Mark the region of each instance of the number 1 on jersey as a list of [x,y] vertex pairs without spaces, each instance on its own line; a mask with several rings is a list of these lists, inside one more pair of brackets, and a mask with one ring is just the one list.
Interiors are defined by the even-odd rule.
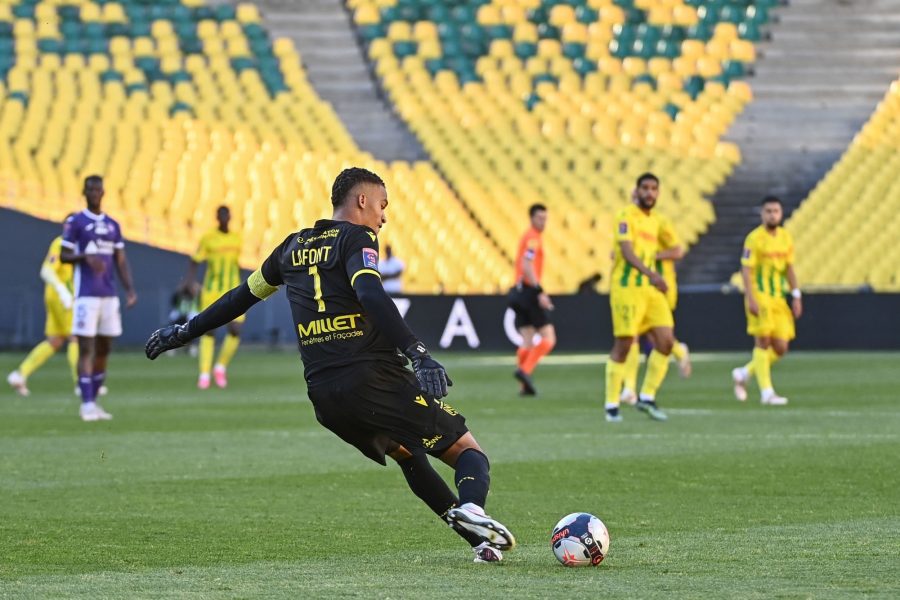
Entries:
[[318,307],[318,312],[325,312],[326,309],[324,301],[322,299],[321,279],[319,275],[317,265],[309,266],[309,274],[314,278],[314,290],[315,292],[314,299],[317,303]]

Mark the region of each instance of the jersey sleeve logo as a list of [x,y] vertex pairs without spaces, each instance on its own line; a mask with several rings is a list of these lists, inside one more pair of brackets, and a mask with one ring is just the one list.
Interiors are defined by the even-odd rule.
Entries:
[[378,269],[378,253],[375,249],[369,248],[362,248],[363,264],[365,268]]
[[743,253],[743,258],[745,259],[749,259],[751,256],[751,249],[749,248],[744,248]]
[[628,232],[628,223],[624,221],[621,221],[618,226],[618,230],[619,234],[627,234]]

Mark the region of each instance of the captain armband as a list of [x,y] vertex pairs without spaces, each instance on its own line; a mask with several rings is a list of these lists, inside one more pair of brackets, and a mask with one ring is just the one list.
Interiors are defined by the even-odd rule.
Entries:
[[277,286],[272,286],[267,282],[259,269],[258,269],[249,276],[247,281],[248,287],[253,295],[258,298],[264,300],[278,290]]

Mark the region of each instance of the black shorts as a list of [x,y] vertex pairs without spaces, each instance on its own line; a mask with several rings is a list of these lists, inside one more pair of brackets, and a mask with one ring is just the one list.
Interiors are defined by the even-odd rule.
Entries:
[[539,293],[538,288],[527,286],[516,286],[511,291],[509,295],[509,305],[515,313],[515,327],[518,329],[527,326],[531,326],[538,329],[552,323],[548,312],[539,305],[538,299]]
[[359,449],[364,455],[381,464],[386,464],[385,456],[395,441],[414,454],[426,453],[439,457],[468,431],[464,417],[451,406],[422,392],[413,373],[399,364],[373,361],[329,370],[320,374],[315,385],[309,385],[308,395],[314,407],[317,420],[343,440]]

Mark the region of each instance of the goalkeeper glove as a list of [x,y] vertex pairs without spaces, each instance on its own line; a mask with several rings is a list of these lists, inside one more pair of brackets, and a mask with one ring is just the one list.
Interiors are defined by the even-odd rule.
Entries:
[[166,351],[184,346],[193,339],[188,333],[186,325],[172,325],[156,330],[150,337],[147,342],[145,348],[146,355],[149,359],[153,360],[161,354]]
[[448,395],[448,387],[453,385],[443,366],[432,358],[422,342],[416,342],[404,351],[404,355],[410,359],[415,374],[422,390],[437,400]]

